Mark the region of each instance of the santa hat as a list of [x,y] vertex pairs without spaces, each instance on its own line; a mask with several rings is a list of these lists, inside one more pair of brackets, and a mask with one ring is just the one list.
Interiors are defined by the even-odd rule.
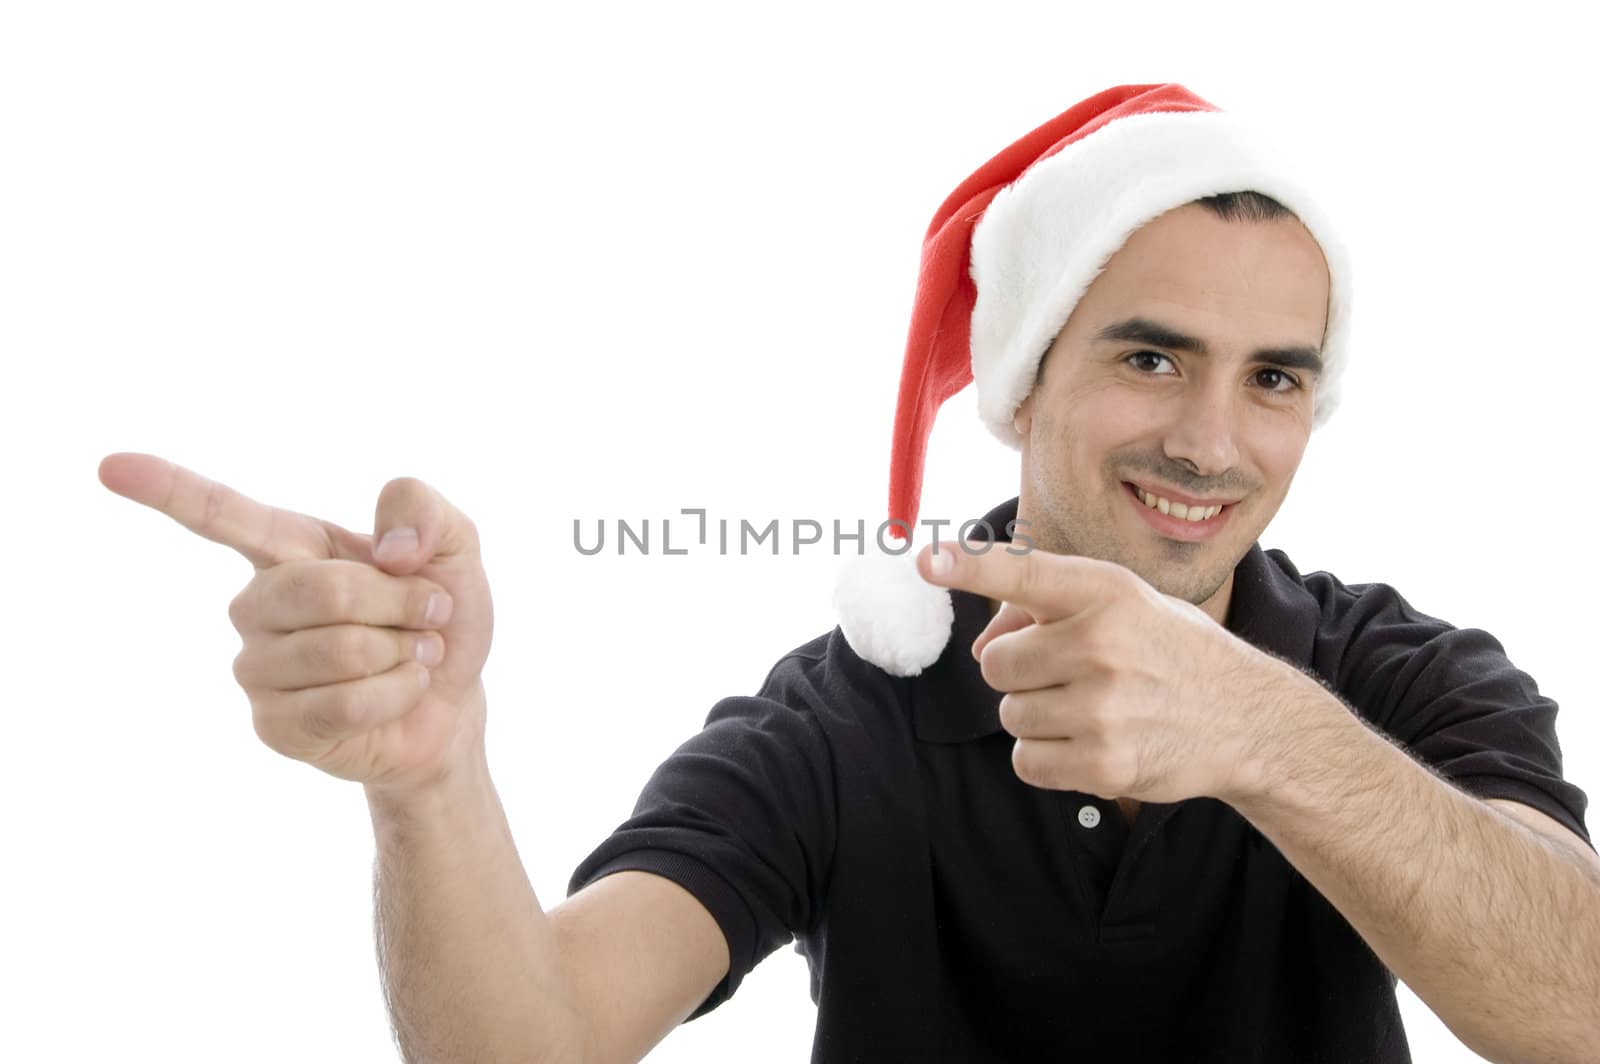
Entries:
[[868,549],[842,571],[834,599],[842,633],[856,654],[894,675],[913,676],[938,659],[949,637],[953,614],[948,590],[926,583],[916,572],[909,536],[916,523],[926,448],[937,410],[944,401],[975,380],[980,417],[993,434],[1016,450],[1022,445],[1012,417],[1033,386],[1039,363],[1095,277],[1135,231],[1165,212],[1205,196],[1250,190],[1269,196],[1294,212],[1321,246],[1332,284],[1322,354],[1325,366],[1314,396],[1313,427],[1322,425],[1336,407],[1351,296],[1344,252],[1324,218],[1263,134],[1174,83],[1114,87],[1081,102],[1004,149],[962,182],[937,210],[925,236],[893,431],[887,534],[905,544],[885,554]]

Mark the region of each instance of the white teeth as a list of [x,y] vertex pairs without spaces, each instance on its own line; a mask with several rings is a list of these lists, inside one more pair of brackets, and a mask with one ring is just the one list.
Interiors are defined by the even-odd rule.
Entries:
[[1158,509],[1163,513],[1180,519],[1196,522],[1206,520],[1216,515],[1222,508],[1221,504],[1204,507],[1197,506],[1191,507],[1185,504],[1172,502],[1162,497],[1156,496],[1136,487],[1137,497],[1148,507]]

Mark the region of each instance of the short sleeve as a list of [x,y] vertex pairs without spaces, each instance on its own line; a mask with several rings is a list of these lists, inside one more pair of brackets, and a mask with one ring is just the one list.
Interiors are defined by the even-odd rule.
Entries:
[[1479,628],[1459,628],[1415,610],[1397,591],[1385,584],[1364,584],[1338,589],[1351,600],[1343,604],[1335,629],[1346,642],[1338,679],[1339,692],[1372,723],[1444,777],[1478,798],[1503,798],[1525,803],[1564,824],[1593,846],[1584,819],[1588,799],[1582,789],[1562,777],[1562,753],[1556,733],[1557,703],[1540,692],[1533,678],[1513,665],[1498,639]]
[[836,819],[832,759],[826,738],[814,713],[795,695],[792,673],[803,670],[810,662],[791,654],[774,665],[758,695],[723,698],[713,706],[701,731],[682,744],[653,773],[637,801],[632,815],[579,864],[568,885],[568,896],[601,877],[622,870],[645,870],[672,880],[694,895],[713,916],[727,939],[731,965],[726,977],[684,1022],[698,1018],[727,1000],[754,966],[817,921],[834,845]]

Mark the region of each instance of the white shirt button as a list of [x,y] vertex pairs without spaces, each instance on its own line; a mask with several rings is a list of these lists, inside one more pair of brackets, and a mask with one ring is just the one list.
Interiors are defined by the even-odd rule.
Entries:
[[1101,814],[1098,808],[1092,805],[1085,805],[1078,810],[1078,820],[1085,828],[1095,828],[1101,820]]

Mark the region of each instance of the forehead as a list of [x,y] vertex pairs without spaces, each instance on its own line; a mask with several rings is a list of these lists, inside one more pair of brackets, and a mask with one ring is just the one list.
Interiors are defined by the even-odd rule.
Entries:
[[1325,328],[1329,293],[1329,273],[1321,249],[1305,226],[1292,216],[1265,221],[1225,220],[1203,206],[1191,204],[1165,213],[1136,231],[1112,257],[1076,307],[1068,326],[1094,331],[1111,321],[1140,314],[1214,338],[1219,345],[1293,342],[1320,346]]

